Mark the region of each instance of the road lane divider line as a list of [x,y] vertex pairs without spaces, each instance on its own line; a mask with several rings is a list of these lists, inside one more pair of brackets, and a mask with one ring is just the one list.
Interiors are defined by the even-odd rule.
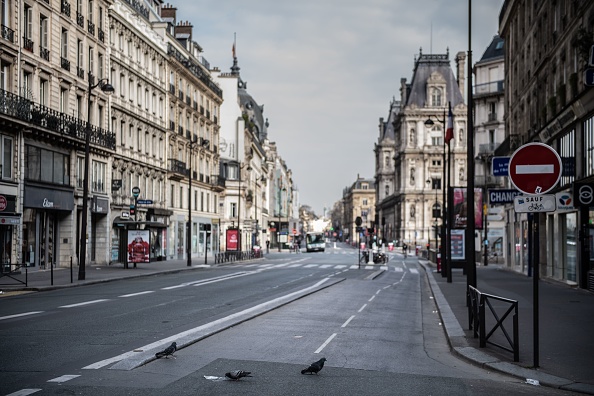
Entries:
[[255,272],[247,272],[243,271],[240,272],[224,275],[217,277],[205,279],[189,282],[185,282],[181,284],[167,287],[161,288],[161,290],[170,290],[183,287],[195,285],[197,284],[209,282],[210,283],[214,280],[224,280],[233,278],[246,275],[252,274]]
[[78,377],[80,377],[80,375],[62,375],[62,376],[52,379],[48,380],[47,382],[63,383]]
[[353,315],[349,317],[341,326],[341,328],[345,328],[355,317],[355,315]]
[[327,277],[320,280],[312,285],[296,291],[281,296],[246,309],[202,325],[134,349],[134,350],[91,364],[81,369],[99,369],[114,364],[110,369],[131,370],[155,359],[154,353],[158,348],[162,348],[175,341],[179,349],[199,341],[207,337],[277,308],[322,289],[343,281],[344,279],[331,278]]
[[376,295],[374,295],[367,301],[370,302],[374,300],[372,299],[374,299]]
[[133,297],[137,296],[142,295],[153,293],[155,292],[153,291],[145,291],[141,292],[134,293],[118,296],[118,297],[122,298]]
[[60,306],[57,308],[71,308],[89,305],[107,301],[111,301],[108,299],[96,299],[98,300],[93,300],[84,302],[66,305]]
[[337,333],[333,333],[314,353],[317,354],[321,352],[332,340],[335,336],[336,338]]
[[20,390],[7,395],[5,396],[27,396],[38,392],[42,390],[43,389],[22,389]]
[[358,311],[358,313],[362,312],[363,310],[367,305],[366,303],[364,304],[363,305]]
[[28,312],[17,314],[0,317],[0,320],[4,320],[21,317],[31,315],[39,314],[45,312],[43,311],[30,311],[32,312]]

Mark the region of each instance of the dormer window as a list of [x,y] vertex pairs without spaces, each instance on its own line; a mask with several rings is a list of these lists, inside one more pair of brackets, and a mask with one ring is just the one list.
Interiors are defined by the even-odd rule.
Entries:
[[443,107],[445,102],[446,90],[446,81],[440,72],[435,71],[431,74],[427,80],[426,95],[426,106],[433,107]]

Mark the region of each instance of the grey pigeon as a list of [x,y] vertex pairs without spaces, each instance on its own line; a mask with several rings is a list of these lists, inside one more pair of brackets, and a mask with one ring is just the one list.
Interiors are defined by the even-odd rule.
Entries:
[[316,374],[323,368],[324,364],[324,363],[327,359],[323,357],[319,360],[311,364],[308,368],[301,370],[301,374],[307,374],[305,373],[312,374]]
[[173,342],[173,343],[162,351],[158,352],[155,354],[156,358],[166,357],[167,358],[170,356],[174,357],[173,356],[174,352],[178,349],[177,348],[176,342]]
[[238,370],[234,370],[236,371],[233,371],[225,373],[225,377],[226,377],[233,380],[238,380],[243,377],[252,377],[250,374],[252,373],[248,371]]

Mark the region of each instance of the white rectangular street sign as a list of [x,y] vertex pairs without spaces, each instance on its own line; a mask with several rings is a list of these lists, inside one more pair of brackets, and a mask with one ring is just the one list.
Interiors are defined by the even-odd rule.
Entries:
[[552,212],[556,210],[556,200],[555,195],[549,194],[545,194],[547,195],[519,196],[514,198],[514,206],[515,212],[520,213],[529,213],[548,212]]

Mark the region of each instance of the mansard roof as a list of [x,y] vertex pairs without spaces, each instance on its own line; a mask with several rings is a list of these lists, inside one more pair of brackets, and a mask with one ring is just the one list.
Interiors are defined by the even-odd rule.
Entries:
[[504,54],[504,40],[499,35],[495,35],[492,41],[485,51],[482,57],[478,63],[491,61],[498,58],[503,58]]
[[449,52],[445,54],[420,54],[416,61],[411,82],[408,86],[408,93],[405,106],[415,105],[418,107],[425,107],[428,101],[427,94],[427,82],[431,77],[436,72],[444,78],[446,86],[446,94],[445,103],[451,102],[452,107],[465,102],[462,95],[455,76],[450,67]]

